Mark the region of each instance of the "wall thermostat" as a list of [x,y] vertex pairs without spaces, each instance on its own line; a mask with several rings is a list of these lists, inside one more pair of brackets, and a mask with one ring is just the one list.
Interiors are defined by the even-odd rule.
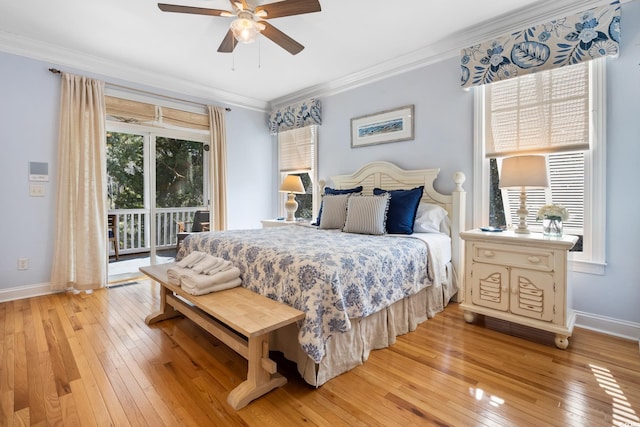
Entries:
[[48,163],[44,162],[29,162],[29,181],[49,181],[48,168]]

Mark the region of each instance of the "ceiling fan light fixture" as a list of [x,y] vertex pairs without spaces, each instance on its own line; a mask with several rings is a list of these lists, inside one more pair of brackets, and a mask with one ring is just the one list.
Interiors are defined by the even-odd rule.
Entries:
[[239,42],[244,43],[251,43],[255,41],[259,35],[260,31],[254,20],[243,18],[238,18],[231,23],[230,28],[234,36]]

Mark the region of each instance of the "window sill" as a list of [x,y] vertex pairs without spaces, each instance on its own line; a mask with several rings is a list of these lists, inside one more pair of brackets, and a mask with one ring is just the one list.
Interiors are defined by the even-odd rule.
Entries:
[[568,267],[570,271],[575,272],[596,275],[605,276],[605,269],[607,264],[604,262],[600,262],[577,260],[568,260]]

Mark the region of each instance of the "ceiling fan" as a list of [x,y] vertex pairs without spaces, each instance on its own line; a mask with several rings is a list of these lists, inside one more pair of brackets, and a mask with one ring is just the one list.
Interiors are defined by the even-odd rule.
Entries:
[[258,35],[262,34],[292,54],[295,55],[304,49],[302,45],[266,21],[269,19],[322,11],[318,0],[285,0],[263,5],[258,5],[251,9],[246,0],[237,1],[230,0],[232,11],[158,3],[158,7],[163,11],[225,17],[236,17],[231,23],[230,28],[218,48],[218,52],[232,52],[237,44],[237,42],[248,43],[255,41]]

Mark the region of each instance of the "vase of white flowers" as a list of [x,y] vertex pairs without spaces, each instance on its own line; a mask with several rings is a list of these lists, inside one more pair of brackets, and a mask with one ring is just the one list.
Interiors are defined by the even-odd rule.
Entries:
[[564,206],[552,204],[550,205],[546,205],[540,208],[537,215],[537,219],[543,221],[543,233],[545,236],[556,237],[562,237],[563,233],[563,221],[567,221],[569,217],[568,211]]

